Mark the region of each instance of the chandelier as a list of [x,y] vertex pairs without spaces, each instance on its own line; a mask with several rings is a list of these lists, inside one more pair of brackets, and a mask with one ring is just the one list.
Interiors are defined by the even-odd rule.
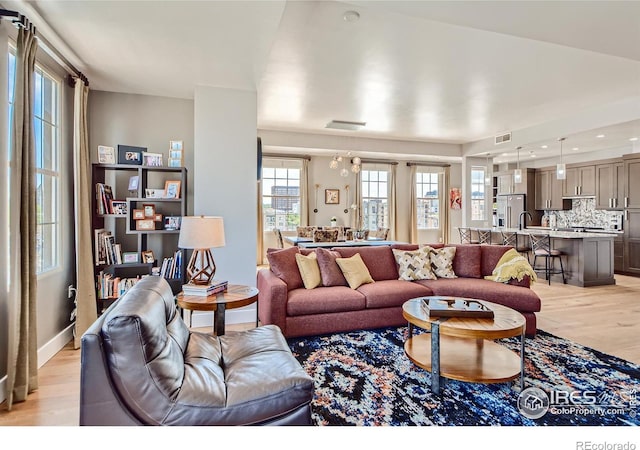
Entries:
[[[340,174],[342,177],[346,177],[349,175],[349,171],[346,167],[345,158],[338,155],[334,155],[329,165],[330,169],[337,169],[340,167],[340,163],[342,163],[342,169],[340,170]],[[361,158],[356,156],[351,159],[351,172],[355,173],[359,173],[361,169]],[[347,153],[347,158],[351,158],[351,152]]]

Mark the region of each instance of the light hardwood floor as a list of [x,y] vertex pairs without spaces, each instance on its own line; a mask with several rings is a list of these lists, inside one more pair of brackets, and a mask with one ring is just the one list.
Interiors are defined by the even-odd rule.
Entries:
[[[543,279],[532,287],[542,299],[542,310],[538,315],[538,328],[612,355],[640,364],[640,342],[637,337],[640,333],[640,278],[616,275],[617,284],[613,286],[582,288],[554,283],[549,287]],[[29,396],[28,401],[14,405],[13,410],[8,412],[0,405],[0,426],[77,426],[79,418],[80,350],[75,350],[70,343],[39,370],[39,389]],[[252,328],[255,324],[239,324],[226,327],[230,331]]]

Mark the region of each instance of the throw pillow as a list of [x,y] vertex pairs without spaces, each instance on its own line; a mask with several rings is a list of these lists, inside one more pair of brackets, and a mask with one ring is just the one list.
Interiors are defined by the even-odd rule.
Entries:
[[437,278],[431,269],[430,254],[429,250],[425,247],[413,251],[409,251],[394,249],[392,249],[395,258],[398,265],[398,270],[399,278],[397,279],[410,281],[414,280],[435,279]]
[[528,275],[531,282],[537,281],[537,275],[527,260],[514,249],[513,248],[505,252],[498,262],[492,273],[492,275],[484,277],[485,279],[503,283],[509,283],[509,281],[513,279],[521,281]]
[[300,253],[298,247],[290,247],[285,249],[267,252],[267,257],[271,270],[275,275],[286,283],[288,290],[296,289],[303,287],[303,282],[296,262],[295,255]]
[[305,289],[313,289],[321,284],[321,276],[316,254],[317,253],[312,253],[307,256],[300,254],[296,254],[295,257]]
[[342,271],[344,276],[348,283],[350,288],[355,289],[364,284],[373,283],[374,281],[370,274],[368,269],[361,258],[360,254],[356,253],[352,257],[346,258],[336,258],[336,261]]
[[455,256],[456,247],[445,247],[437,249],[429,246],[425,246],[429,252],[432,270],[438,278],[457,278],[457,277],[453,269],[453,260]]
[[322,248],[317,248],[316,250],[317,260],[319,267],[323,286],[346,286],[349,285],[336,261],[341,255],[337,252]]

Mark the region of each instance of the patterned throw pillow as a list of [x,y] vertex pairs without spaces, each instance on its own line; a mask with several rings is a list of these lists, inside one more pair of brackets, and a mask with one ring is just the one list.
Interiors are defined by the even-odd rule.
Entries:
[[409,251],[394,249],[392,249],[398,266],[399,280],[410,280],[436,279],[436,275],[432,271],[431,267],[429,246],[429,248],[423,247],[413,251]]
[[422,247],[428,249],[430,255],[431,267],[437,278],[457,278],[457,277],[453,269],[453,261],[456,251],[456,247],[444,247],[439,249],[435,249],[429,246]]

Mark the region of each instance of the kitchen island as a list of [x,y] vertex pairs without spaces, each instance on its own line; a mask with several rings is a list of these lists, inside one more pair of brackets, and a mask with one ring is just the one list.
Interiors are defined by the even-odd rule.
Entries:
[[[517,233],[519,245],[525,244],[529,234],[550,234],[552,248],[561,251],[564,255],[563,260],[566,282],[572,285],[584,287],[615,284],[614,271],[614,239],[618,236],[614,233],[601,232],[559,231],[541,227],[528,227],[522,230],[515,228],[492,228],[492,243],[502,243],[501,231]],[[552,280],[562,282],[562,276],[558,274],[552,276]],[[538,266],[545,263],[538,257]],[[533,266],[533,254],[530,259]]]

